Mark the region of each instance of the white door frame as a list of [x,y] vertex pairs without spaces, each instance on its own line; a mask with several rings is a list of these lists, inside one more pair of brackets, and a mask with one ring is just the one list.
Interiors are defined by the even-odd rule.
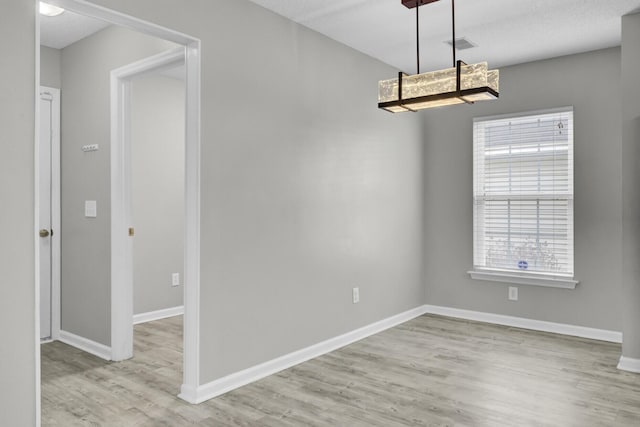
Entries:
[[[179,397],[191,403],[196,403],[196,393],[200,383],[199,373],[200,369],[199,357],[200,345],[199,314],[200,276],[200,131],[201,43],[199,39],[83,0],[47,0],[47,3],[61,7],[79,14],[99,19],[149,35],[173,42],[184,46],[186,107],[185,126],[185,240],[184,285],[184,334],[183,357],[183,382]],[[36,345],[36,423],[40,426],[40,346]],[[35,42],[36,66],[36,94],[39,87],[40,65],[39,58],[40,52],[39,17],[36,16]],[[35,334],[36,342],[39,342],[39,281],[36,274],[35,286],[36,328]],[[112,292],[125,294],[112,280]],[[39,125],[39,102],[36,106],[36,128]],[[112,170],[120,159],[111,157]],[[38,14],[38,1],[34,0],[35,5],[34,12]],[[120,231],[127,234],[128,224]],[[38,172],[36,156],[36,183]],[[120,165],[116,170],[120,171],[124,169]],[[36,129],[36,143],[38,133]]]
[[[50,96],[51,106],[51,185],[50,189],[51,193],[51,229],[54,233],[50,236],[51,242],[51,331],[51,340],[58,340],[60,336],[60,278],[61,280],[60,245],[60,156],[60,89],[43,86],[39,86],[39,100],[46,96]],[[37,228],[42,228],[39,224]],[[38,187],[38,191],[42,190]]]
[[111,325],[111,359],[117,362],[133,357],[133,239],[128,233],[129,227],[133,227],[131,191],[132,186],[131,179],[132,170],[131,159],[131,80],[148,73],[160,71],[185,64],[185,47],[180,47],[135,62],[111,71],[110,77],[111,93]]

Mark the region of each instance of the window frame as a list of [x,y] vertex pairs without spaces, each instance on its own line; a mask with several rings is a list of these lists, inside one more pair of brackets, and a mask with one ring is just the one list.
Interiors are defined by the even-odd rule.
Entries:
[[[476,248],[479,243],[477,236],[478,227],[477,223],[479,219],[476,207],[478,195],[476,191],[477,183],[476,165],[477,160],[476,156],[478,140],[476,133],[476,123],[512,119],[520,119],[557,113],[570,113],[572,126],[570,130],[570,137],[568,144],[572,153],[574,149],[574,106],[565,107],[474,118],[473,123],[473,194],[474,209],[473,214],[473,267],[468,273],[472,279],[488,281],[493,281],[527,285],[572,289],[579,283],[575,278],[575,235],[573,227],[575,213],[573,208],[575,199],[574,174],[574,156],[571,157],[567,173],[571,180],[571,192],[563,194],[570,206],[571,233],[571,272],[565,273],[544,272],[534,271],[505,269],[476,265]],[[515,200],[532,197],[521,194],[506,198],[506,200]],[[533,199],[540,201],[545,199],[539,195]],[[484,200],[489,200],[492,198],[483,196]]]

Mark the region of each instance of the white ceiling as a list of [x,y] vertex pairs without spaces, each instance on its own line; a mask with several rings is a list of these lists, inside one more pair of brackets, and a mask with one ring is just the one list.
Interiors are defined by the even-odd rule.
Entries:
[[[620,45],[621,35],[621,16],[640,9],[640,0],[457,0],[456,5],[456,37],[464,37],[476,44],[476,48],[458,52],[458,58],[470,63],[487,60],[492,68]],[[251,1],[406,72],[415,73],[415,9],[408,9],[401,5],[401,0],[251,0]],[[451,48],[442,42],[451,39],[451,0],[443,0],[420,8],[421,44],[421,71],[433,70],[452,66]]]
[[[620,45],[621,33],[620,16],[640,9],[640,0],[457,0],[456,5],[456,37],[466,37],[478,47],[458,52],[458,57],[469,63],[487,60],[492,68]],[[415,10],[403,7],[400,0],[251,0],[251,1],[408,73],[415,73]],[[445,68],[451,65],[451,48],[443,42],[451,39],[451,0],[442,0],[420,8],[421,36],[421,71]],[[41,17],[41,44],[59,49],[107,27],[108,23],[66,11],[57,17]]]
[[[55,49],[62,49],[111,25],[110,23],[76,14],[67,10],[63,14],[53,17],[49,17],[40,15],[40,44]],[[182,65],[177,67],[162,70],[159,74],[165,77],[181,80],[185,80],[185,67]]]
[[66,10],[65,12],[60,15],[53,17],[49,17],[40,15],[40,43],[45,46],[57,49],[61,49],[110,25],[109,23],[99,20],[79,15]]

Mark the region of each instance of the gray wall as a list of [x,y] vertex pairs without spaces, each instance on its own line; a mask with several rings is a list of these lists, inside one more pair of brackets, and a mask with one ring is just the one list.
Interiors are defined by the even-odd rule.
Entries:
[[[62,54],[62,85],[64,89],[61,106],[62,123],[61,176],[62,197],[61,204],[62,234],[61,329],[106,345],[110,345],[110,139],[110,71],[135,61],[169,49],[175,45],[121,28],[108,28],[63,49]],[[84,200],[97,200],[97,218],[84,218]],[[99,144],[100,148],[97,152],[82,152],[81,147],[87,144]]]
[[623,283],[622,294],[624,319],[623,328],[624,341],[623,346],[623,356],[640,360],[640,195],[640,85],[638,81],[638,70],[640,66],[640,52],[638,48],[640,41],[640,14],[622,17],[622,85],[625,89],[622,98],[622,155],[623,247]]
[[5,326],[0,353],[0,420],[4,426],[29,426],[35,424],[35,387],[36,383],[35,362],[35,271],[34,242],[35,237],[34,218],[34,107],[36,79],[35,72],[35,2],[21,1],[3,2],[3,9],[0,15],[0,134],[0,224],[2,228],[2,238],[0,242],[0,269],[2,276],[0,287],[0,324]]
[[44,86],[56,88],[61,88],[61,50],[40,45],[40,84]]
[[[425,268],[428,304],[438,305],[620,331],[621,325],[621,192],[620,49],[612,49],[501,68],[501,98],[495,101],[432,111],[425,114],[425,193],[426,249]],[[473,266],[472,143],[472,117],[536,110],[574,105],[575,201],[574,208],[575,230],[575,274],[580,283],[575,290],[568,290],[519,285],[519,302],[507,301],[507,284],[471,280],[467,273]]]
[[[134,288],[134,313],[138,314],[183,305],[184,225],[184,126],[185,104],[184,81],[152,74],[134,79],[132,83],[131,119],[132,159],[132,195],[133,221],[136,231],[133,248]],[[171,273],[180,273],[180,286],[172,288]]]
[[[152,1],[100,0],[96,2],[202,39],[202,232],[200,374],[204,383],[423,304],[424,298],[422,240],[423,202],[421,124],[417,115],[393,115],[377,110],[377,81],[397,74],[394,69],[244,0],[193,0],[186,9],[179,0]],[[351,304],[351,287],[360,286],[361,304]]]

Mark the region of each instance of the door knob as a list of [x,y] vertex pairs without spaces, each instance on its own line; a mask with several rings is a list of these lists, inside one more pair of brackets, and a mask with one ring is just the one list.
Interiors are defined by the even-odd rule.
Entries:
[[41,229],[39,232],[39,236],[45,238],[43,237],[48,237],[50,234],[49,230],[45,229]]

